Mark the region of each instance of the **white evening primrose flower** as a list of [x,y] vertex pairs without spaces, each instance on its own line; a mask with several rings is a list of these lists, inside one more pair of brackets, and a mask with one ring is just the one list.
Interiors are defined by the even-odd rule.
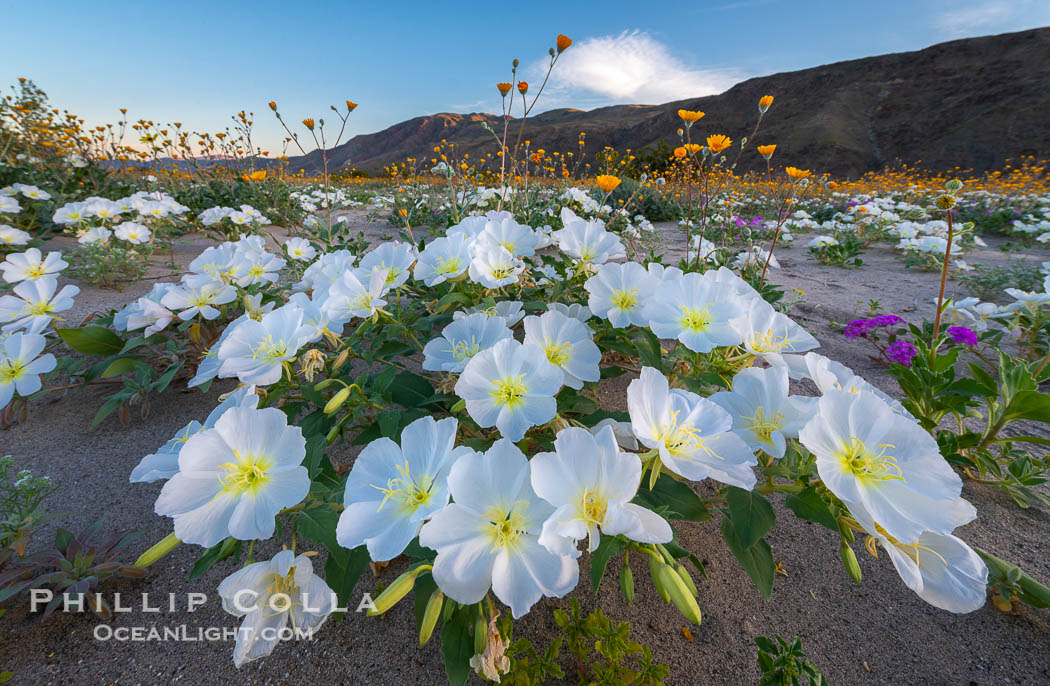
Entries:
[[455,280],[466,272],[471,262],[469,242],[466,236],[461,234],[456,234],[449,236],[437,238],[426,245],[424,250],[419,254],[414,270],[414,278],[423,281],[426,286],[434,286],[449,280]]
[[249,662],[269,655],[279,643],[288,623],[292,625],[292,631],[299,631],[310,636],[322,626],[336,606],[336,596],[322,578],[314,573],[311,560],[306,554],[297,556],[290,550],[283,550],[270,560],[247,565],[224,579],[217,588],[224,610],[231,615],[244,617],[236,636],[233,658],[237,668]]
[[94,198],[85,203],[83,207],[84,214],[89,217],[95,217],[104,221],[112,219],[122,213],[122,209],[116,202],[103,198]]
[[549,362],[542,348],[534,345],[523,345],[512,338],[506,338],[477,354],[468,362],[455,386],[455,393],[465,401],[467,412],[483,428],[497,426],[503,437],[516,442],[522,438],[528,428],[549,422],[557,412],[555,395],[562,385],[564,376],[561,370]]
[[23,329],[31,333],[41,333],[50,323],[56,317],[55,313],[70,309],[73,305],[73,298],[81,291],[77,286],[67,285],[56,294],[57,284],[57,276],[20,282],[13,290],[14,295],[0,296],[0,324],[4,324],[2,329],[5,333]]
[[8,405],[16,392],[22,396],[28,396],[40,390],[42,386],[40,375],[52,371],[57,365],[55,357],[49,353],[40,356],[47,342],[43,335],[19,332],[0,338],[0,410]]
[[243,272],[236,281],[239,286],[246,287],[252,285],[272,283],[276,282],[278,278],[278,273],[286,264],[285,260],[269,252],[263,251],[251,251],[243,253],[245,267]]
[[586,281],[585,288],[589,292],[588,307],[598,317],[609,320],[614,327],[621,328],[633,325],[645,327],[650,323],[645,314],[646,304],[652,299],[657,289],[658,281],[646,269],[636,262],[608,263],[601,266],[597,273]]
[[730,289],[713,282],[696,273],[688,273],[676,282],[660,290],[660,296],[651,298],[643,312],[653,333],[662,339],[677,339],[690,350],[706,354],[716,347],[737,345],[743,342],[738,320],[747,315],[743,303]]
[[602,353],[593,340],[593,333],[587,325],[576,319],[555,311],[549,311],[540,316],[529,316],[524,319],[524,343],[538,345],[544,352],[549,362],[560,369],[564,374],[564,385],[578,390],[583,387],[584,382],[596,382],[601,378],[599,365]]
[[588,430],[595,436],[607,427],[611,428],[617,441],[621,448],[628,450],[635,451],[639,449],[639,443],[633,432],[632,426],[630,422],[620,421],[610,417],[601,420]]
[[27,244],[31,238],[30,234],[24,231],[8,225],[0,224],[0,247],[5,246],[19,246]]
[[286,240],[284,246],[286,253],[290,259],[298,261],[310,261],[316,256],[317,251],[305,238],[294,237]]
[[752,451],[742,439],[731,431],[733,420],[727,412],[709,400],[683,389],[670,389],[667,379],[656,369],[644,367],[639,378],[628,385],[628,407],[635,436],[646,448],[658,450],[661,463],[672,472],[692,481],[712,478],[723,483],[747,489],[752,489],[756,481],[752,466],[758,463]]
[[113,232],[117,238],[136,245],[148,242],[151,238],[151,234],[148,228],[137,222],[126,221],[115,226]]
[[753,451],[761,450],[771,457],[783,458],[786,448],[786,438],[798,438],[798,432],[811,417],[815,408],[809,399],[790,397],[787,368],[772,368],[762,369],[753,367],[742,370],[733,377],[731,391],[723,391],[710,396],[709,400],[727,411],[733,419],[732,430],[745,441]]
[[[342,327],[353,318],[366,318],[374,315],[387,303],[382,297],[389,289],[386,270],[355,270],[344,272],[339,280],[330,286],[322,306],[322,312],[332,326],[342,331]],[[361,279],[367,279],[367,284],[363,283]]]
[[193,435],[183,446],[178,458],[179,471],[165,484],[155,506],[156,514],[174,517],[174,533],[180,541],[210,547],[230,536],[240,540],[269,539],[275,531],[275,516],[284,508],[296,505],[305,498],[309,490],[310,481],[306,468],[301,464],[305,456],[305,440],[299,427],[288,426],[286,413],[274,408],[232,407],[216,421],[214,428]]
[[347,479],[344,498],[345,509],[340,516],[335,535],[340,545],[349,549],[365,545],[373,562],[388,561],[400,555],[418,534],[424,522],[450,502],[447,479],[452,466],[461,456],[474,453],[470,448],[454,446],[458,422],[451,417],[436,421],[431,417],[424,417],[411,422],[402,432],[400,445],[385,437],[372,441],[359,454]]
[[145,456],[132,471],[129,480],[133,483],[139,482],[150,483],[158,480],[170,478],[179,471],[178,457],[182,448],[191,437],[202,431],[213,428],[218,419],[228,410],[233,407],[245,407],[253,409],[257,408],[259,396],[255,392],[255,387],[250,385],[241,387],[226,397],[208,416],[203,424],[194,419],[180,430],[155,453]]
[[763,358],[773,354],[800,353],[819,347],[819,342],[802,327],[785,314],[778,312],[763,299],[752,299],[746,307],[745,316],[737,320],[738,331],[743,337],[742,347],[750,353]]
[[1042,306],[1050,303],[1050,293],[1045,291],[1041,293],[1023,291],[1023,290],[1015,288],[1007,288],[1003,290],[1016,301],[1008,307],[1012,310],[1024,309],[1025,308],[1034,312],[1039,310]]
[[578,262],[591,266],[599,266],[613,259],[625,257],[626,251],[618,236],[606,230],[603,223],[599,220],[586,221],[578,217],[570,211],[563,209],[562,216],[564,222],[567,213],[572,216],[564,224],[565,228],[552,232],[552,238],[563,252]]
[[655,287],[659,288],[665,285],[676,283],[684,276],[684,272],[680,269],[676,267],[668,266],[655,262],[651,262],[646,267],[647,272],[655,281]]
[[25,252],[9,254],[4,262],[0,262],[0,269],[3,273],[4,280],[11,283],[42,278],[57,274],[67,267],[68,263],[62,260],[61,252],[50,252],[44,258],[38,248],[29,248]]
[[15,198],[5,195],[0,195],[0,214],[16,214],[20,212],[22,208]]
[[422,366],[424,370],[461,373],[471,359],[480,352],[489,348],[499,341],[513,336],[512,332],[501,317],[491,316],[479,312],[454,320],[443,329],[440,336],[428,342],[423,349],[424,359]]
[[557,312],[578,320],[583,323],[587,322],[594,316],[588,305],[580,303],[576,303],[568,305],[563,303],[553,302],[548,305],[549,310]]
[[472,307],[462,311],[456,311],[453,315],[454,320],[469,316],[476,313],[483,313],[490,317],[499,317],[503,319],[507,327],[513,327],[524,318],[525,314],[523,307],[523,302],[510,300],[497,302],[494,306],[490,307],[480,305]]
[[839,245],[839,243],[833,236],[817,235],[809,241],[806,245],[807,248],[814,248],[829,247]]
[[519,224],[512,217],[505,217],[497,220],[489,219],[473,244],[473,249],[476,251],[491,246],[501,246],[516,257],[526,257],[534,255],[538,239],[537,235],[530,227]]
[[78,237],[78,243],[82,245],[87,245],[95,243],[104,243],[108,241],[112,235],[112,231],[102,226],[97,226],[86,230],[83,234]]
[[469,277],[474,282],[491,289],[515,283],[524,269],[524,263],[500,245],[483,245],[476,252],[468,268]]
[[381,244],[361,258],[359,269],[368,272],[376,273],[386,270],[385,275],[387,289],[397,288],[406,282],[411,274],[411,268],[416,259],[416,252],[411,243],[393,241]]
[[544,522],[555,509],[535,494],[530,483],[529,462],[519,449],[507,439],[500,439],[485,454],[472,452],[463,456],[453,465],[448,478],[449,489],[454,502],[433,515],[420,531],[420,544],[437,551],[432,572],[434,580],[445,595],[462,604],[473,604],[482,600],[490,588],[498,599],[510,607],[515,619],[523,617],[542,596],[563,597],[578,584],[579,567],[573,557],[554,555],[538,542]]
[[828,391],[818,400],[818,412],[800,431],[799,440],[816,458],[817,470],[823,482],[855,514],[863,510],[895,539],[913,542],[927,531],[948,536],[961,522],[973,520],[974,507],[960,497],[962,483],[959,477],[940,454],[936,440],[917,424],[896,413],[881,399],[870,393],[853,394],[843,391]]
[[986,564],[968,545],[956,536],[925,532],[913,541],[908,542],[898,541],[863,512],[853,513],[858,522],[887,552],[896,570],[907,586],[928,603],[940,609],[956,613],[968,613],[981,608],[986,602],[988,573]]
[[293,359],[312,332],[310,327],[303,325],[303,310],[292,304],[287,304],[262,316],[259,321],[247,317],[236,325],[219,347],[216,354],[221,363],[218,373],[223,378],[235,376],[244,384],[270,385],[281,378],[283,364]]
[[210,277],[198,275],[186,275],[180,285],[169,290],[162,298],[161,305],[173,311],[179,311],[178,316],[185,322],[199,314],[204,320],[213,320],[220,316],[221,312],[217,307],[234,301],[238,293],[235,288]]
[[634,454],[621,452],[612,428],[607,427],[595,436],[583,428],[571,427],[559,431],[554,443],[555,452],[537,453],[530,461],[532,487],[534,491],[556,509],[545,521],[539,539],[539,543],[555,554],[579,557],[578,541],[587,537],[589,552],[593,553],[598,547],[601,534],[613,536],[620,535],[642,543],[667,543],[674,537],[671,527],[664,518],[643,507],[631,503],[640,484],[642,467],[640,459]]

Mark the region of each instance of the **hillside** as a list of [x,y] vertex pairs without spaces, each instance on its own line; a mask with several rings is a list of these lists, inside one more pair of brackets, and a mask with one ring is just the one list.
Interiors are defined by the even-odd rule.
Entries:
[[[951,41],[913,52],[889,54],[749,79],[721,94],[657,105],[618,105],[587,111],[558,108],[530,119],[525,130],[533,145],[552,151],[576,151],[579,132],[586,132],[586,150],[589,157],[606,146],[638,150],[662,140],[677,145],[678,108],[701,109],[708,114],[694,129],[695,134],[726,133],[735,139],[750,133],[757,115],[756,101],[767,92],[777,98],[754,143],[778,143],[777,161],[849,178],[901,161],[939,170],[959,166],[980,171],[1000,167],[1005,159],[1026,155],[1047,155],[1050,143],[1050,27],[1021,32]],[[503,124],[499,115],[444,113],[412,118],[376,133],[357,136],[331,151],[332,169],[345,165],[372,171],[409,157],[425,157],[444,138],[475,158],[496,151],[495,139],[482,127],[485,121],[498,131]],[[310,168],[319,157],[317,152],[291,159],[292,169]],[[761,163],[757,155],[744,155],[743,168]]]

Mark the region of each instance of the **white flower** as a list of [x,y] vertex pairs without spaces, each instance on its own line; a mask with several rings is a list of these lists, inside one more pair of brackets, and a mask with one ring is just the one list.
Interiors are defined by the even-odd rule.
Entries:
[[1029,292],[1014,288],[1005,288],[1005,292],[1017,301],[1010,306],[1012,309],[1020,309],[1025,308],[1035,311],[1045,304],[1050,303],[1050,293],[1045,292],[1041,293]]
[[8,225],[0,224],[0,246],[18,246],[27,244],[31,238],[30,234],[26,232]]
[[548,361],[564,373],[564,384],[577,390],[583,387],[584,382],[596,382],[601,378],[599,365],[602,353],[593,340],[593,334],[590,328],[578,320],[556,311],[549,311],[540,316],[529,316],[524,319],[524,343],[536,345],[543,349]]
[[[322,306],[322,312],[332,325],[338,325],[339,330],[354,317],[365,318],[373,315],[387,303],[382,297],[388,290],[388,278],[386,270],[359,271],[344,271],[341,279],[332,284]],[[359,278],[368,278],[367,287]]]
[[490,587],[497,598],[510,607],[514,618],[521,618],[542,596],[563,597],[578,584],[579,567],[572,557],[555,555],[537,542],[543,523],[554,510],[550,505],[535,495],[530,482],[529,463],[519,449],[506,439],[500,439],[485,453],[471,453],[463,456],[453,465],[448,480],[453,502],[437,513],[422,527],[419,544],[437,550],[432,575],[440,590],[458,603],[471,604],[482,601]]
[[387,289],[398,288],[407,281],[411,273],[411,268],[416,259],[416,252],[412,244],[393,241],[381,244],[361,258],[359,269],[374,273],[387,270],[385,276]]
[[88,217],[94,217],[105,220],[111,219],[121,214],[122,210],[118,204],[110,200],[103,198],[95,198],[85,202],[83,209],[83,214]]
[[317,252],[315,248],[304,238],[293,237],[286,240],[284,247],[286,252],[291,259],[299,261],[310,261],[316,256]]
[[286,264],[285,260],[264,250],[260,251],[251,250],[243,253],[244,271],[236,280],[237,284],[243,287],[257,284],[274,283],[278,277],[278,273]]
[[663,339],[677,339],[693,352],[706,353],[719,346],[739,345],[743,340],[738,319],[746,314],[742,302],[728,287],[722,286],[696,273],[687,273],[676,284],[667,284],[660,291],[660,296],[652,298],[646,306],[644,314],[654,334]]
[[552,237],[562,251],[576,260],[589,265],[601,265],[610,260],[624,257],[626,252],[618,236],[606,230],[603,223],[599,220],[586,221],[580,218],[567,208],[563,208],[561,216],[565,228],[552,233]]
[[114,235],[120,239],[136,245],[148,242],[151,238],[151,234],[148,228],[139,223],[128,221],[117,225],[114,229]]
[[815,455],[817,470],[824,483],[854,513],[865,512],[892,536],[900,540],[915,541],[926,531],[948,535],[957,526],[974,518],[974,507],[961,498],[961,480],[940,454],[936,440],[918,425],[896,413],[882,400],[870,393],[853,394],[843,391],[828,391],[818,401],[818,413],[799,431],[800,442]]
[[639,449],[639,443],[633,432],[632,424],[629,422],[618,421],[612,418],[606,418],[601,420],[589,429],[592,434],[596,436],[605,428],[608,427],[612,429],[617,442],[622,449],[635,451]]
[[564,375],[559,368],[551,365],[542,349],[534,345],[523,345],[512,338],[506,338],[476,355],[468,362],[455,386],[455,393],[465,401],[467,412],[483,428],[497,426],[504,437],[516,442],[522,438],[528,428],[548,422],[555,416],[557,410],[554,396],[561,387]]
[[806,246],[808,248],[817,248],[835,246],[840,244],[834,237],[830,236],[818,235],[809,241]]
[[475,306],[462,311],[456,311],[453,315],[454,320],[469,316],[475,313],[481,312],[491,317],[499,317],[504,320],[506,326],[513,327],[524,318],[523,303],[519,301],[499,301],[493,307]]
[[2,331],[7,332],[24,329],[31,333],[41,333],[55,317],[55,313],[70,309],[73,305],[73,299],[81,290],[76,286],[68,285],[56,294],[57,284],[57,276],[20,282],[13,290],[15,295],[0,296],[0,323],[11,322],[4,325]]
[[178,315],[184,321],[188,321],[198,314],[205,320],[214,320],[222,314],[215,306],[230,303],[236,298],[237,292],[235,288],[216,280],[202,276],[186,276],[182,284],[171,289],[161,298],[161,304],[174,311],[181,310]]
[[221,362],[218,373],[222,378],[235,376],[244,384],[270,385],[280,379],[284,363],[294,358],[311,333],[310,327],[303,326],[303,310],[292,304],[287,304],[262,316],[261,320],[246,318],[235,326],[231,323],[232,330],[215,353]]
[[631,324],[644,327],[649,325],[649,321],[645,314],[645,306],[651,300],[657,289],[657,279],[638,263],[634,262],[604,264],[595,275],[586,280],[585,287],[589,294],[588,305],[591,311],[597,316],[609,320],[612,325],[619,328],[625,327]]
[[86,245],[94,243],[104,243],[109,240],[112,235],[112,231],[102,226],[97,226],[89,229],[82,234],[78,239],[78,243],[82,245]]
[[22,208],[15,198],[5,195],[0,195],[0,214],[16,214],[20,212]]
[[524,268],[524,263],[500,245],[482,245],[475,254],[468,268],[469,277],[473,282],[481,284],[487,288],[494,289],[506,285],[516,283]]
[[423,351],[424,359],[422,366],[424,370],[460,373],[474,356],[501,340],[512,337],[512,332],[501,317],[488,315],[478,312],[455,320],[443,329],[440,337],[433,339],[426,344]]
[[789,397],[789,380],[786,368],[747,368],[736,374],[732,381],[732,390],[716,393],[708,399],[728,412],[733,420],[733,431],[743,439],[752,450],[761,450],[775,458],[782,458],[785,453],[787,438],[797,438],[799,431],[811,417],[815,408],[809,399]]
[[457,421],[451,417],[436,421],[431,417],[423,417],[414,421],[403,429],[400,446],[386,437],[370,442],[359,455],[347,479],[344,498],[344,508],[335,533],[339,544],[348,549],[366,545],[372,561],[387,561],[399,556],[418,534],[424,521],[449,503],[448,474],[455,461],[464,455],[474,453],[469,447],[454,447]]
[[0,409],[6,407],[10,402],[15,392],[22,396],[28,396],[40,390],[42,385],[39,375],[52,371],[57,365],[55,357],[49,353],[38,357],[46,345],[46,339],[42,335],[19,332],[0,338]]
[[29,248],[23,253],[15,253],[8,255],[5,261],[0,263],[0,269],[3,273],[4,280],[10,283],[16,283],[20,281],[37,279],[58,273],[67,267],[68,263],[62,260],[60,252],[49,252],[45,258],[37,248]]
[[311,560],[306,554],[297,556],[290,550],[283,550],[268,561],[250,564],[228,576],[220,583],[217,590],[222,600],[223,608],[228,614],[245,617],[237,633],[233,657],[236,668],[270,654],[282,638],[282,632],[290,620],[294,629],[311,635],[322,626],[336,606],[335,595],[322,578],[314,573]]
[[466,236],[461,234],[456,234],[449,236],[441,237],[431,241],[419,255],[414,270],[415,279],[422,281],[429,287],[457,278],[466,272],[471,262],[469,242]]
[[800,353],[819,347],[819,342],[803,328],[786,315],[777,311],[763,299],[757,298],[752,300],[747,308],[745,317],[737,320],[738,331],[743,335],[743,348],[752,354],[765,358],[771,354]]
[[577,541],[586,537],[589,541],[589,552],[593,553],[598,547],[601,533],[613,536],[621,534],[632,540],[644,543],[665,543],[672,540],[673,532],[665,519],[647,509],[630,503],[637,491],[641,478],[641,462],[636,455],[620,452],[613,430],[608,426],[595,436],[583,428],[571,427],[559,432],[555,440],[555,452],[535,454],[530,462],[532,487],[539,496],[556,508],[544,523],[538,542],[553,553],[578,557]]
[[593,314],[588,305],[580,303],[576,303],[569,305],[563,303],[553,302],[548,304],[549,310],[558,312],[567,316],[578,320],[584,324],[591,319]]
[[988,570],[983,560],[969,546],[956,536],[925,532],[911,542],[898,541],[862,512],[852,513],[864,529],[877,540],[888,553],[896,570],[906,585],[924,600],[934,606],[955,613],[967,613],[980,609],[986,602]]
[[648,448],[658,450],[661,463],[674,473],[693,481],[709,478],[750,490],[757,479],[751,468],[758,460],[744,441],[731,431],[733,422],[729,414],[716,404],[693,393],[679,389],[670,389],[667,379],[654,368],[644,367],[639,378],[628,385],[628,407],[635,436]]
[[240,540],[269,539],[275,531],[275,516],[284,508],[296,505],[306,497],[311,483],[306,468],[301,465],[305,455],[305,441],[299,428],[288,425],[285,413],[275,408],[255,409],[244,407],[234,407],[226,411],[217,421],[214,428],[195,434],[184,445],[178,457],[179,471],[164,486],[155,506],[158,515],[174,517],[174,533],[180,541],[210,547],[230,536]]
[[534,255],[539,236],[529,227],[519,224],[512,218],[508,216],[497,220],[489,219],[482,230],[478,235],[473,245],[474,252],[493,246],[501,246],[516,257],[526,257]]
[[170,478],[179,471],[178,457],[181,450],[190,437],[205,430],[213,428],[218,419],[231,407],[244,407],[255,409],[258,404],[259,397],[255,392],[255,386],[244,386],[227,396],[208,416],[203,424],[194,419],[180,430],[155,453],[145,456],[132,471],[129,479],[131,483],[141,482],[150,483],[158,480]]

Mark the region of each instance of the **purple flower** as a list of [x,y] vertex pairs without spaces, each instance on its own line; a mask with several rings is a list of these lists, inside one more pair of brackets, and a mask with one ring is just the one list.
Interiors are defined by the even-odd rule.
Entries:
[[904,320],[900,317],[896,315],[880,315],[868,320],[868,321],[871,328],[893,326],[903,324]]
[[976,346],[978,341],[977,335],[972,329],[962,326],[952,326],[947,329],[947,333],[955,343],[964,344],[970,346]]
[[917,355],[917,351],[914,345],[906,341],[896,341],[888,346],[885,352],[887,358],[893,362],[906,366],[910,366],[912,358]]
[[852,339],[859,337],[866,336],[866,334],[872,327],[870,321],[865,319],[858,319],[847,323],[844,333],[847,338]]

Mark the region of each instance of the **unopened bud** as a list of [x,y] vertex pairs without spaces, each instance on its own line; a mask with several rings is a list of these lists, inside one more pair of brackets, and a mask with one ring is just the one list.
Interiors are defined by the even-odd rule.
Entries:
[[393,607],[409,593],[414,586],[415,578],[419,571],[418,568],[404,573],[399,577],[377,597],[373,600],[374,608],[368,610],[368,616],[375,616],[384,613]]
[[671,566],[664,563],[657,563],[657,570],[658,579],[669,595],[670,599],[685,618],[698,625],[701,623],[701,613],[696,599],[678,573]]
[[862,579],[862,575],[857,558],[852,548],[843,541],[840,547],[840,553],[843,564],[847,572],[854,582],[860,583]]
[[628,603],[633,603],[634,595],[634,584],[632,571],[629,566],[625,563],[621,569],[620,580],[620,586],[623,594]]
[[135,567],[144,568],[149,566],[158,561],[177,547],[181,542],[173,532],[165,537],[142,554],[135,563]]
[[338,410],[348,398],[350,394],[350,388],[346,387],[337,392],[328,402],[323,409],[324,414],[331,414]]
[[444,594],[439,590],[434,590],[428,601],[424,613],[420,628],[419,640],[421,646],[425,645],[430,639],[436,626],[437,622],[441,615],[441,611],[444,603]]

